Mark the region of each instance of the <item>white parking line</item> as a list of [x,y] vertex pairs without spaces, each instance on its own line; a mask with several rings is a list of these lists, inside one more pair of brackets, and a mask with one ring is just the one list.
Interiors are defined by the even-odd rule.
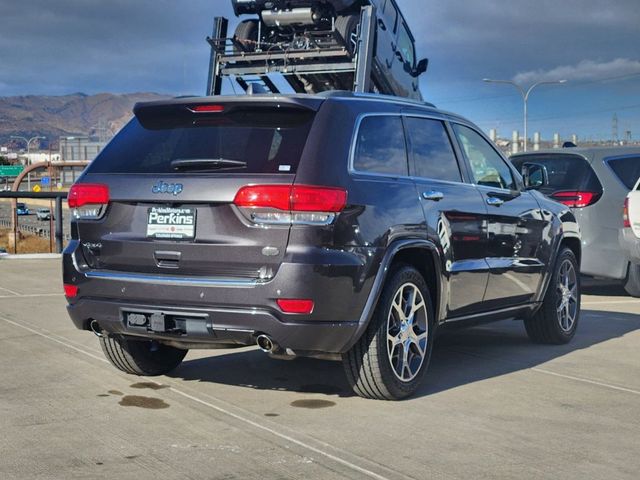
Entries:
[[[581,382],[614,390],[633,394],[640,395],[640,391],[633,389],[610,384],[591,379],[563,374],[537,367],[530,367],[522,366],[522,371],[527,370],[552,376],[564,378],[569,380]],[[487,359],[493,361],[510,365],[520,366],[520,363],[513,361],[508,361],[502,360],[493,356],[471,352],[458,348],[450,348],[447,350],[457,353],[473,357]]]
[[[284,433],[278,431],[264,424],[259,423],[192,395],[181,390],[170,384],[170,390],[179,395],[253,427],[267,432],[281,439],[299,446],[315,453],[369,477],[379,480],[389,480],[388,478],[365,468],[359,466],[347,460],[304,442]],[[6,318],[0,316],[0,319],[10,324],[28,331],[34,334],[52,341],[99,361],[105,363],[110,363],[105,358],[93,354],[87,351],[55,337]],[[151,378],[140,377],[151,382],[156,383],[156,379]],[[394,473],[405,478],[410,478],[398,472]]]
[[12,290],[2,287],[0,287],[0,290],[7,292],[8,292],[14,296],[20,296],[21,294]]
[[584,378],[567,375],[558,373],[544,369],[534,367],[530,369],[536,372],[554,376],[576,381],[604,387],[611,389],[634,394],[636,395],[640,395],[640,391],[624,387],[609,384],[597,381]]
[[[13,299],[18,298],[26,298],[47,297],[55,297],[62,296],[65,294],[59,293],[54,293],[32,294],[20,294],[16,293],[12,295],[0,295],[0,299],[5,299],[9,298]],[[6,289],[2,289],[0,286],[0,289],[9,291]]]
[[581,305],[602,305],[623,304],[636,304],[640,305],[640,299],[621,299],[623,300],[600,301],[583,301],[582,300]]

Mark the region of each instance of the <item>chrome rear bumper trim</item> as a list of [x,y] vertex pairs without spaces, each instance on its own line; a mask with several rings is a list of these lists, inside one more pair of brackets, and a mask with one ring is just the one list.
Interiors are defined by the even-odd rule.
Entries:
[[138,283],[147,283],[178,286],[219,287],[251,287],[266,283],[263,281],[252,279],[230,278],[215,278],[183,277],[133,273],[128,273],[108,271],[89,271],[84,273],[85,278]]

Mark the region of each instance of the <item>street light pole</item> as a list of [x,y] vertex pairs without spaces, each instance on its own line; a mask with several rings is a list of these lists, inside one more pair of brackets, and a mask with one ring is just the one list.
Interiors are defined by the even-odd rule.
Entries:
[[[35,136],[29,139],[25,138],[27,137],[11,135],[11,137],[9,138],[16,139],[20,139],[26,142],[27,146],[27,166],[28,166],[32,163],[30,159],[30,148],[31,142],[40,139],[46,139],[46,136]],[[29,191],[31,191],[30,180],[30,173],[29,173],[27,178],[28,190]]]
[[498,80],[486,78],[482,81],[489,83],[499,83],[512,85],[519,91],[523,99],[524,121],[524,151],[526,152],[528,148],[528,100],[533,90],[540,85],[551,84],[565,84],[568,80],[548,81],[542,81],[535,83],[525,90],[525,88],[513,81],[507,80]]

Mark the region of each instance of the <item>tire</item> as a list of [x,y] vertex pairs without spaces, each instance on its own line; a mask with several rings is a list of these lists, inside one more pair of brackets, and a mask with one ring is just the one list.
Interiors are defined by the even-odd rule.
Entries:
[[187,351],[145,340],[135,340],[130,337],[120,336],[103,336],[99,338],[102,349],[107,359],[117,368],[125,373],[143,376],[156,376],[165,374],[176,368],[183,361]]
[[[399,400],[413,394],[419,386],[428,368],[432,349],[434,334],[433,308],[426,282],[417,270],[407,265],[397,265],[390,273],[367,330],[350,351],[343,355],[343,363],[348,381],[355,393],[364,398],[384,400]],[[405,350],[413,356],[406,364],[403,358],[406,344],[410,347]],[[420,307],[407,318],[407,308],[414,306]],[[396,340],[395,344],[387,338],[389,333]],[[416,292],[422,297],[422,303]]]
[[234,39],[242,45],[242,48],[234,44],[233,48],[235,53],[247,52],[251,52],[255,51],[258,38],[258,20],[244,20],[237,27],[234,34]]
[[634,297],[640,297],[640,264],[629,263],[628,272],[624,287],[628,294]]
[[544,298],[542,306],[533,317],[524,321],[526,331],[529,337],[533,342],[545,344],[568,344],[574,336],[578,326],[580,314],[580,304],[581,290],[579,270],[575,256],[570,249],[564,247],[559,254],[555,264],[552,278]]
[[355,54],[356,46],[352,40],[353,35],[357,33],[357,29],[360,19],[360,15],[349,15],[345,16],[337,16],[335,23],[335,29],[344,42],[345,47],[350,55]]

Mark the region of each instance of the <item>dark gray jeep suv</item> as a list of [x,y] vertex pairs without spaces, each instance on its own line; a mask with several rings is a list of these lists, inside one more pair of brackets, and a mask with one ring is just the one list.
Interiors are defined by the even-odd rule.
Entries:
[[72,238],[64,253],[64,282],[69,314],[78,328],[96,332],[107,358],[119,369],[135,375],[160,375],[176,368],[191,348],[226,348],[256,344],[273,357],[309,356],[342,360],[349,381],[357,393],[368,398],[399,399],[414,393],[427,369],[436,331],[442,327],[511,318],[523,318],[528,335],[537,342],[566,343],[574,336],[580,315],[580,236],[571,210],[534,190],[544,185],[544,176],[533,168],[523,180],[473,123],[419,102],[388,97],[335,92],[312,96],[302,95],[189,98],[136,105],[135,116],[83,173],[69,193],[69,206],[73,209]]

